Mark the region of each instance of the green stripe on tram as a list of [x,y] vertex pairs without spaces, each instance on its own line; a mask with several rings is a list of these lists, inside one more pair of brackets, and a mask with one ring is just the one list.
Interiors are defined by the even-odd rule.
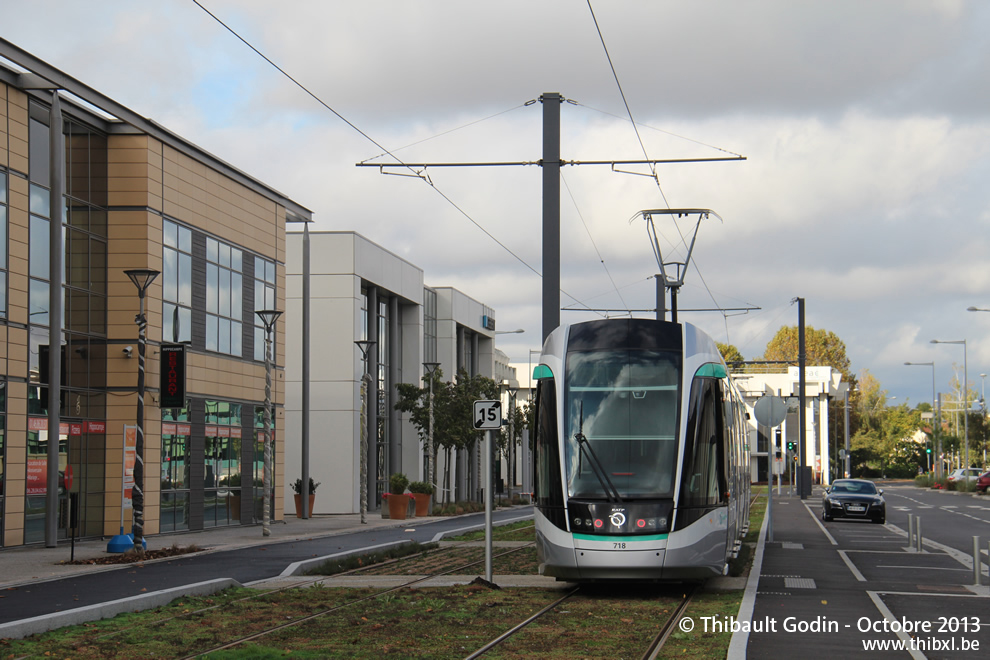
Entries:
[[554,377],[550,368],[547,365],[541,364],[534,367],[533,378],[535,380],[545,379]]
[[695,377],[720,378],[727,378],[727,373],[726,369],[723,365],[715,363],[708,363],[702,366],[695,372]]

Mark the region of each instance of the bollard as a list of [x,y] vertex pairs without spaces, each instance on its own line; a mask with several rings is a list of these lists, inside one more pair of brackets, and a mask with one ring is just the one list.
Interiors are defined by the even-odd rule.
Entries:
[[923,551],[923,544],[922,533],[921,520],[919,515],[916,520],[915,527],[915,534],[917,545],[916,549],[919,554]]
[[914,535],[913,514],[909,513],[907,514],[909,526],[908,533],[908,550],[912,549],[914,545]]
[[973,556],[974,586],[980,586],[982,581],[981,576],[982,570],[980,546],[980,536],[973,536]]

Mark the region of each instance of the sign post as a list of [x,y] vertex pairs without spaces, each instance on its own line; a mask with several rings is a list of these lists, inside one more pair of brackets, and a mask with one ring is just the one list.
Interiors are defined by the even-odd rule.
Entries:
[[492,582],[492,467],[492,432],[501,428],[502,419],[501,410],[501,400],[476,400],[474,404],[474,429],[485,431],[485,458],[484,462],[485,476],[484,482],[485,502],[485,578],[488,582]]
[[[769,428],[773,428],[778,426],[786,419],[787,403],[779,397],[770,395],[761,397],[754,405],[754,415],[759,423]],[[772,489],[773,470],[768,470],[768,502],[767,506],[768,528],[768,541],[773,542]],[[772,447],[768,453],[768,462],[776,459],[776,448]],[[778,472],[778,492],[780,478]],[[771,433],[771,438],[775,437]],[[772,454],[773,459],[769,458]]]

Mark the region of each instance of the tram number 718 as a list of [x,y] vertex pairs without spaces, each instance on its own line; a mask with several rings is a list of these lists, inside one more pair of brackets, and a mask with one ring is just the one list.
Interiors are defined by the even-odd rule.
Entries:
[[613,545],[613,549],[620,550],[625,550],[626,548],[626,543],[624,542],[614,542]]

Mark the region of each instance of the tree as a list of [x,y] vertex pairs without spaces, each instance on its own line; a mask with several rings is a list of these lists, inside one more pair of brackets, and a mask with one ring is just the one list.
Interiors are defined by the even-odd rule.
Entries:
[[[817,329],[806,325],[805,331],[806,365],[811,366],[828,366],[840,372],[844,381],[851,382],[850,362],[847,356],[846,347],[839,337],[830,331]],[[782,326],[767,345],[763,359],[770,361],[787,361],[797,363],[799,344],[799,328],[795,326]]]
[[724,344],[720,342],[716,342],[717,347],[723,359],[726,363],[739,362],[743,362],[744,358],[743,356],[736,346],[729,344]]
[[[498,398],[499,388],[493,379],[479,375],[469,377],[464,369],[459,371],[453,383],[443,382],[441,370],[437,369],[434,375],[434,423],[433,446],[428,448],[430,455],[430,473],[435,476],[438,450],[443,447],[446,456],[445,493],[449,492],[449,468],[452,451],[469,450],[478,439],[480,433],[473,428],[473,401]],[[417,429],[422,440],[427,442],[429,426],[429,392],[428,381],[427,386],[422,388],[409,384],[397,384],[399,399],[395,406],[397,410],[409,413],[411,422]]]

